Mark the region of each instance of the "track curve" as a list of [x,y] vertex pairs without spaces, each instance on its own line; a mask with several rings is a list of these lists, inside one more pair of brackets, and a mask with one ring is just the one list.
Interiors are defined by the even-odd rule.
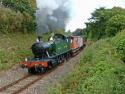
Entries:
[[[58,67],[58,66],[50,70],[47,70],[49,71],[43,74],[34,75],[28,74],[21,78],[7,85],[0,88],[0,94],[19,94],[20,93],[32,85],[40,80],[45,76],[48,75]],[[58,65],[60,66],[63,64]]]

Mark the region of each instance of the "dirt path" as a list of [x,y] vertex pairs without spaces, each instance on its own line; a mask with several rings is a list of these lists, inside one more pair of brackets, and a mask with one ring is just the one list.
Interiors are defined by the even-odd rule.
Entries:
[[[62,65],[58,66],[55,70],[48,75],[44,76],[43,78],[32,85],[26,89],[24,89],[26,90],[20,93],[21,94],[47,94],[47,92],[48,88],[49,88],[57,83],[58,83],[67,75],[74,69],[75,65],[79,63],[80,61],[80,57],[82,54],[82,52],[76,56],[75,57],[70,59],[70,60],[66,62]],[[20,66],[18,66],[14,68],[3,74],[4,73],[0,74],[0,88],[14,82],[15,81],[19,79],[28,74],[27,70],[20,68],[18,67]]]

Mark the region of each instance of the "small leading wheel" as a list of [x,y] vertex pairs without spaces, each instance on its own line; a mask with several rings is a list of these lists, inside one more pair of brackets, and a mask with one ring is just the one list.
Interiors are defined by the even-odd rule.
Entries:
[[44,67],[40,67],[40,66],[36,68],[35,69],[36,73],[45,73],[46,72],[46,68]]
[[28,73],[33,74],[35,74],[36,73],[35,68],[28,68]]

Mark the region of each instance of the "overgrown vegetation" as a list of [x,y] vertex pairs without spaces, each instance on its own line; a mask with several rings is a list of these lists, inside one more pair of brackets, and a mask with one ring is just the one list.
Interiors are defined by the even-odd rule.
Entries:
[[30,1],[32,0],[2,0],[2,5],[3,3],[4,7],[7,7],[11,9],[16,11],[20,11],[22,13],[26,12],[27,13],[33,16],[34,16],[35,8],[34,3],[35,5],[35,0]]
[[[125,41],[124,43],[125,37],[125,29],[124,32],[118,34],[117,37],[100,40],[99,41],[84,49],[84,53],[81,59],[80,65],[76,66],[76,67],[72,73],[66,78],[64,80],[61,84],[53,89],[50,90],[50,94],[124,94],[125,90],[125,65],[123,61],[125,56],[125,54],[123,54],[125,47]],[[120,57],[119,55],[120,53]],[[120,44],[117,44],[118,43]]]
[[113,39],[112,43],[113,41],[113,45],[115,48],[122,61],[125,63],[125,30],[122,30],[124,31],[120,33],[114,38]]
[[19,32],[30,32],[35,31],[35,15],[34,17],[35,9],[36,9],[35,6],[36,2],[35,4],[35,0],[2,0],[2,6],[0,6],[0,33],[4,33]]
[[102,38],[110,37],[114,36],[119,32],[124,29],[125,29],[125,9],[119,7],[115,7],[111,9],[107,9],[103,8],[97,9],[92,13],[92,17],[90,18],[88,23],[86,23],[86,27],[87,26],[84,31],[86,32],[86,36],[90,39],[94,40],[98,40]]
[[31,50],[27,48],[30,48],[35,39],[35,34],[32,33],[26,34],[23,33],[31,32],[35,31],[35,16],[34,16],[36,5],[35,0],[2,0],[2,5],[0,5],[0,71],[9,69],[9,68],[23,60],[24,58],[31,55]]

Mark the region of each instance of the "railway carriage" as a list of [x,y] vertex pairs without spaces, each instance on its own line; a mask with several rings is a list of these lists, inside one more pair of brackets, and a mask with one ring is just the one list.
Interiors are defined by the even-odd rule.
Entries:
[[77,44],[78,42],[78,47],[81,48],[84,46],[84,41],[82,37],[78,36],[78,40]]
[[80,36],[71,36],[71,43],[72,55],[74,55],[78,53],[84,46],[84,41],[82,37]]

